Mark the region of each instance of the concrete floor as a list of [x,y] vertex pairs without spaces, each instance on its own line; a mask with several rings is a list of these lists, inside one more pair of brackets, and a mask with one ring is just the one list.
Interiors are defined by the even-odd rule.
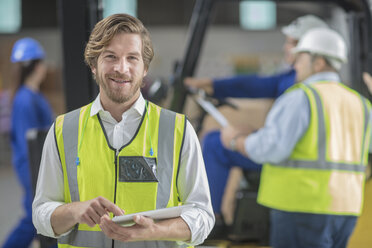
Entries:
[[15,174],[12,167],[9,162],[9,164],[0,164],[0,197],[1,201],[0,206],[0,244],[2,244],[6,238],[8,234],[17,223],[22,216],[23,212],[22,205],[22,190],[18,182]]

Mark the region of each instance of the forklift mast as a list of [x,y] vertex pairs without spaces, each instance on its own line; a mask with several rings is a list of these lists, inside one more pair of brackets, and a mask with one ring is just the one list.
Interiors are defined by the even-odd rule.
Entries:
[[91,31],[96,23],[101,20],[103,11],[102,6],[102,0],[85,0],[81,1],[67,0],[58,0],[59,17],[62,31],[63,57],[64,62],[63,75],[64,89],[66,106],[66,110],[69,111],[78,108],[91,102],[96,96],[98,92],[98,88],[92,77],[92,74],[89,67],[84,64],[84,49],[89,37]]

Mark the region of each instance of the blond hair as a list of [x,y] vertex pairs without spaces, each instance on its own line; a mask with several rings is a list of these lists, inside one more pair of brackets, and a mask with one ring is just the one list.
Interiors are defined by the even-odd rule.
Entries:
[[141,21],[136,18],[126,14],[115,14],[105,18],[96,24],[90,35],[89,40],[85,48],[84,57],[87,65],[92,68],[96,68],[98,58],[101,53],[106,46],[110,43],[114,36],[120,33],[125,33],[138,34],[141,36],[142,44],[142,56],[145,68],[147,70],[154,55],[152,44],[148,30],[144,26]]

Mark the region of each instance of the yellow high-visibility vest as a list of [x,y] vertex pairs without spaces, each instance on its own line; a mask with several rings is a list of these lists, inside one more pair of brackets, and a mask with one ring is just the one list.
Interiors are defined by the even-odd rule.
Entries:
[[[69,113],[57,117],[55,124],[55,135],[64,177],[64,195],[66,203],[89,200],[101,196],[106,198],[124,210],[126,214],[175,206],[180,204],[178,192],[176,184],[182,147],[186,125],[186,120],[185,116],[162,108],[149,102],[142,116],[141,122],[132,140],[117,151],[110,146],[99,115],[90,116],[90,110],[92,103]],[[85,224],[78,224],[69,235],[58,238],[58,247],[112,247],[112,241],[116,247],[175,247],[177,242],[167,241],[148,241],[129,243],[121,243],[107,238],[98,225],[92,228]],[[153,174],[156,180],[130,180],[125,177],[132,172],[141,176],[141,172]],[[136,163],[132,163],[134,158],[143,161],[151,161],[153,167],[145,166],[138,170]]]
[[340,83],[336,82],[320,81],[310,85],[298,84],[288,90],[301,89],[306,93],[309,102],[311,113],[308,129],[296,145],[289,158],[277,164],[265,164],[261,173],[261,180],[258,198],[258,202],[265,206],[283,211],[322,214],[345,215],[359,215],[362,207],[365,176],[365,170],[368,158],[368,149],[370,141],[370,127],[369,120],[370,102],[355,91]]

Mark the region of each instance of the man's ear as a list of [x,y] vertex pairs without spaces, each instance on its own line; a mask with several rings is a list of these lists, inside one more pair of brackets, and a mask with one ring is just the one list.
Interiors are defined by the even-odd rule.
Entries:
[[94,75],[96,75],[96,68],[95,67],[91,67],[91,70]]
[[313,62],[313,67],[315,72],[320,72],[324,71],[327,67],[327,63],[325,59],[323,57],[319,56],[317,56]]

